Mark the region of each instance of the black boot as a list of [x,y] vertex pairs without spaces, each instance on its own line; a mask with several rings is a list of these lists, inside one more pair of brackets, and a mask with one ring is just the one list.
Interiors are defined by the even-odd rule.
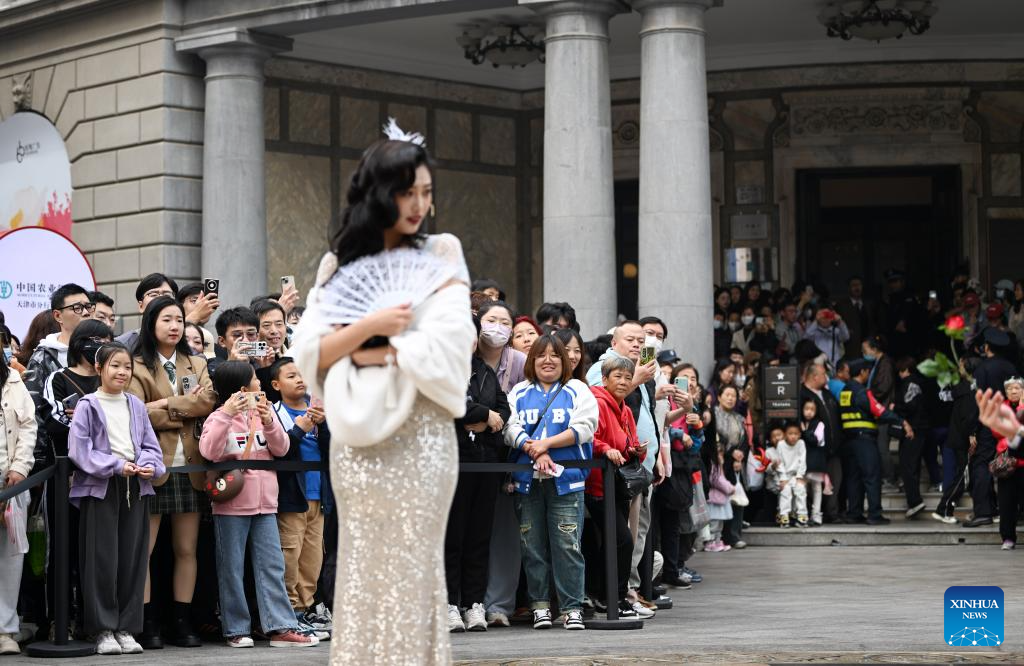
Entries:
[[144,603],[144,622],[143,631],[139,638],[140,645],[146,650],[163,649],[160,624],[156,616],[155,610],[152,603]]
[[174,616],[171,643],[179,647],[197,647],[201,645],[201,639],[192,628],[190,614],[191,603],[174,602]]

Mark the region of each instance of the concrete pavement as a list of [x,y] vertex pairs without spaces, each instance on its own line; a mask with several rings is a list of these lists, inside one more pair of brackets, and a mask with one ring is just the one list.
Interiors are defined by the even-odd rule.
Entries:
[[[1004,552],[993,546],[886,547],[764,547],[719,554],[698,553],[691,563],[706,579],[689,591],[672,591],[675,609],[661,612],[640,631],[535,631],[525,626],[452,636],[454,658],[467,663],[488,665],[674,663],[685,661],[728,663],[759,663],[815,661],[875,663],[897,661],[906,663],[979,661],[1006,663],[1024,663],[1024,550]],[[1005,643],[1000,648],[947,649],[943,642],[943,592],[952,585],[1000,585],[1005,593]],[[208,645],[198,650],[167,649],[142,655],[70,660],[64,663],[137,665],[168,664],[326,664],[327,648],[295,650],[232,650],[221,645]],[[0,666],[40,662],[23,657],[0,658]],[[366,609],[366,603],[355,599],[353,603]]]

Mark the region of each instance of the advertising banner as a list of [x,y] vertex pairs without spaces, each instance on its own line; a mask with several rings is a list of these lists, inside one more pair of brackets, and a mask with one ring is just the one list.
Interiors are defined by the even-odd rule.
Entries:
[[95,290],[95,279],[91,267],[80,249],[69,239],[53,230],[42,227],[23,227],[0,236],[0,309],[5,314],[6,324],[14,335],[23,340],[31,321],[38,313],[50,308],[50,294],[61,285],[73,282],[88,290]]
[[18,112],[0,123],[0,237],[13,230],[30,227],[41,227],[50,229],[66,237],[71,238],[71,201],[72,191],[70,165],[64,142],[58,130],[42,115],[31,112]]

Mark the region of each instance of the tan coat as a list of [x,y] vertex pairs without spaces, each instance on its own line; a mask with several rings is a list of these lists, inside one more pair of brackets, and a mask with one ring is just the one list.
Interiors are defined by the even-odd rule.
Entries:
[[35,406],[20,374],[11,368],[9,376],[0,393],[0,401],[6,426],[6,451],[0,452],[0,485],[8,470],[12,470],[24,476],[28,476],[35,462],[33,453],[36,442],[37,425],[35,418]]
[[[172,466],[179,435],[181,439],[186,464],[200,464],[206,461],[200,456],[198,435],[196,425],[197,421],[209,415],[213,409],[216,399],[205,358],[198,356],[188,356],[178,353],[176,357],[176,368],[177,390],[181,394],[181,378],[189,374],[197,376],[202,390],[195,394],[175,396],[166,372],[159,366],[154,373],[143,362],[140,356],[135,357],[134,371],[128,391],[148,404],[164,398],[168,399],[168,408],[157,408],[147,407],[149,416],[162,448],[164,465],[168,468]],[[205,472],[198,472],[189,474],[193,488],[202,492],[205,485]],[[168,474],[153,480],[153,486],[159,486],[167,482]]]

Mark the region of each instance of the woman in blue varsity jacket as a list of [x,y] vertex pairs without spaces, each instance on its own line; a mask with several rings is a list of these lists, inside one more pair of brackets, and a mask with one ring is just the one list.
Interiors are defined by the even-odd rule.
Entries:
[[505,430],[505,442],[517,451],[516,463],[533,462],[533,471],[515,473],[515,507],[520,523],[521,543],[535,630],[552,626],[549,583],[552,572],[566,629],[583,629],[584,563],[580,545],[584,514],[584,487],[589,470],[563,467],[561,463],[590,459],[592,454],[592,438],[598,422],[598,405],[588,386],[579,380],[571,378],[572,370],[564,345],[557,337],[547,334],[537,339],[532,346],[524,368],[526,380],[514,386],[509,393],[511,415]]

